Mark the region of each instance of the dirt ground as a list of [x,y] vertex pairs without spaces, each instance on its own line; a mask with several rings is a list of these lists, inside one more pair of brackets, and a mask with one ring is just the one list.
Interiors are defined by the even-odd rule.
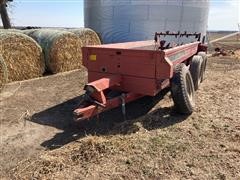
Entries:
[[215,57],[208,60],[207,78],[202,84],[197,94],[197,109],[190,117],[176,115],[173,109],[173,104],[167,91],[160,94],[154,98],[146,97],[128,105],[128,120],[124,121],[119,114],[121,110],[117,109],[101,115],[99,120],[95,119],[89,122],[79,125],[72,122],[72,111],[77,105],[79,97],[83,92],[81,90],[86,80],[86,72],[82,70],[30,81],[9,84],[1,94],[1,152],[0,161],[2,178],[9,179],[29,179],[33,177],[43,179],[142,179],[240,179],[240,126],[239,122],[240,116],[240,61],[230,57]]
[[100,115],[99,119],[95,119],[78,125],[72,121],[72,111],[77,105],[81,95],[83,86],[86,81],[86,73],[85,69],[23,82],[18,82],[7,85],[0,95],[0,126],[1,139],[0,150],[0,179],[7,179],[235,179],[240,179],[240,65],[240,60],[233,57],[216,57],[209,58],[206,78],[197,93],[196,110],[191,116],[182,116],[175,114],[168,89],[154,98],[145,97],[127,106],[127,120],[124,121],[119,108]]

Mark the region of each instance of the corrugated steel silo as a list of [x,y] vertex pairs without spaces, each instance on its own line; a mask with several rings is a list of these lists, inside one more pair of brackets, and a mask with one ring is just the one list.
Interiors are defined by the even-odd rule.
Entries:
[[[111,43],[133,41],[146,40],[153,39],[154,33],[157,31],[176,31],[201,32],[204,36],[206,32],[208,20],[209,0],[84,0],[85,26],[93,29],[101,35],[104,43]],[[183,38],[179,41],[185,41]]]

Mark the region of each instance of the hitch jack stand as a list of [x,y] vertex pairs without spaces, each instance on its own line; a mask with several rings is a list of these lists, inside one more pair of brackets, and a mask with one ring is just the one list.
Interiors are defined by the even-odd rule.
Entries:
[[84,96],[84,98],[79,107],[75,110],[74,111],[74,120],[76,121],[80,121],[88,119],[97,115],[102,112],[115,108],[121,105],[122,109],[122,113],[125,120],[126,118],[126,103],[137,99],[142,97],[144,96],[139,94],[133,93],[123,93],[119,96],[111,98],[107,98],[104,92],[107,90],[112,90],[110,89],[114,86],[118,86],[121,82],[121,77],[119,76],[108,76],[107,78],[103,78],[96,81],[90,83],[86,85],[84,89],[86,92]]

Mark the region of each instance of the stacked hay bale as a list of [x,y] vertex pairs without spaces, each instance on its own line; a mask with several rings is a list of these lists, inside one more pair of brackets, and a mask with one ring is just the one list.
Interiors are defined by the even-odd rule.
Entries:
[[79,28],[77,29],[68,29],[68,31],[72,32],[78,36],[82,41],[83,42],[83,46],[92,45],[100,45],[101,43],[101,41],[97,33],[91,29],[87,28]]
[[23,32],[28,35],[37,41],[40,46],[42,47],[44,54],[47,70],[53,73],[56,73],[68,71],[81,68],[82,62],[82,52],[81,48],[83,43],[82,42],[80,38],[73,33],[61,30],[47,29],[37,29],[33,30],[27,30]]
[[0,53],[7,67],[8,75],[8,82],[15,81],[19,81],[39,77],[43,75],[45,67],[42,55],[42,51],[40,46],[31,38],[23,34],[16,31],[15,32],[11,31],[0,31]]
[[7,66],[2,56],[0,54],[0,91],[1,91],[4,85],[7,81],[8,77]]

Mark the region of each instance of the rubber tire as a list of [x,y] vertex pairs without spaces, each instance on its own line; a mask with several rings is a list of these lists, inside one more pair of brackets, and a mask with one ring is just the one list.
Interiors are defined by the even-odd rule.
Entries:
[[199,87],[201,82],[202,74],[202,65],[203,61],[202,56],[196,55],[194,56],[193,56],[190,66],[189,70],[190,70],[192,77],[194,85],[194,89],[197,90],[198,90]]
[[202,71],[201,74],[201,82],[203,82],[205,78],[205,74],[207,65],[207,54],[204,52],[199,52],[198,55],[202,56],[203,60],[201,71]]
[[195,93],[194,86],[191,74],[188,68],[185,64],[179,64],[175,69],[175,73],[172,79],[171,80],[171,94],[174,102],[175,108],[178,113],[188,115],[192,114],[193,111],[195,106],[195,97],[194,99]]

